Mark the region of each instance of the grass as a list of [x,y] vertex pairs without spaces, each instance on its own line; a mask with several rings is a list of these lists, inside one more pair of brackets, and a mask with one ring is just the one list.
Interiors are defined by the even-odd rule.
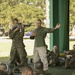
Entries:
[[[9,39],[0,39],[0,57],[9,57],[11,48],[12,41]],[[28,56],[32,56],[33,54],[34,44],[34,40],[26,39],[24,39],[24,43],[26,47],[25,48],[27,52]],[[74,43],[75,45],[75,41],[70,41],[69,46],[70,44],[69,48],[70,47],[71,50]],[[46,42],[49,46],[49,41],[50,40],[46,39]]]
[[[5,39],[1,39],[0,42],[0,57],[5,57],[10,55],[11,46],[12,42],[10,39],[4,40]],[[34,41],[35,40],[30,40],[26,39],[25,41],[24,39],[24,43],[26,47],[25,48],[28,54],[28,55],[32,55],[33,53]]]
[[[12,41],[9,39],[0,39],[0,57],[9,57],[11,48]],[[25,48],[27,52],[28,56],[32,56],[33,54],[34,44],[34,40],[26,39],[24,39],[24,43],[26,47]],[[48,45],[48,41],[47,39],[47,43]]]
[[[9,39],[0,39],[0,62],[2,62],[8,64],[9,64],[10,61],[9,60],[10,58],[9,57],[11,46],[12,41]],[[49,71],[51,74],[52,75],[72,75],[72,73],[74,69],[65,69],[61,67],[49,67]],[[25,39],[24,39],[24,42],[26,46],[26,48],[25,48],[29,56],[30,58],[33,53],[34,41],[35,40]],[[75,45],[75,41],[70,41],[69,46],[70,44],[69,48],[70,47],[71,50],[74,43]],[[47,44],[48,42],[50,40],[47,40]],[[17,75],[21,75],[19,74],[14,74]],[[32,65],[31,65],[32,67],[34,66]]]

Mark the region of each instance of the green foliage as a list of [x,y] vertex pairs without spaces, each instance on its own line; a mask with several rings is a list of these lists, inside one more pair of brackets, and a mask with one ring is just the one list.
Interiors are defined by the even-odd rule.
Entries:
[[24,21],[26,23],[32,23],[33,26],[32,26],[28,28],[25,29],[30,30],[31,30],[35,27],[34,24],[37,18],[41,18],[39,19],[44,20],[45,18],[45,0],[0,0],[0,23],[2,23],[3,27],[6,29],[8,29],[9,25],[8,27],[8,23],[14,18],[18,18],[21,22]]
[[70,30],[72,30],[72,28],[75,24],[75,0],[70,0]]

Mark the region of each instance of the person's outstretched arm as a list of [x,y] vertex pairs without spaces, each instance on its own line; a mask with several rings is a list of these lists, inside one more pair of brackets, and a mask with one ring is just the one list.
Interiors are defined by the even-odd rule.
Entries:
[[47,33],[51,33],[55,30],[60,28],[60,24],[58,24],[53,28],[46,28],[43,30]]

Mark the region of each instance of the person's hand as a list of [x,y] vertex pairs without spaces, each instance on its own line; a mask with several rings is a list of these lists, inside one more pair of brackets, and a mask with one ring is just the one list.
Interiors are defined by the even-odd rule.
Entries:
[[72,55],[68,55],[71,57],[72,57]]
[[54,29],[56,29],[60,28],[60,24],[57,24]]
[[18,31],[19,30],[18,26],[17,28],[15,28],[14,32]]
[[36,33],[34,32],[30,35],[32,36],[36,36]]
[[66,55],[66,56],[69,60],[72,56],[73,55]]
[[66,50],[64,50],[64,53],[66,53]]
[[25,26],[23,22],[22,24],[22,28],[25,28]]
[[22,28],[25,28],[24,24],[23,26],[22,24]]
[[50,62],[50,64],[51,66],[53,61],[51,60],[50,60],[49,64]]
[[70,59],[70,56],[68,55],[65,56],[69,59]]

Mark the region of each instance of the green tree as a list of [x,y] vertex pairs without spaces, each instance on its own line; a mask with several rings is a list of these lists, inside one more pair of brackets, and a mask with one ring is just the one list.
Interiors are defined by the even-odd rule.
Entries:
[[70,11],[69,9],[70,15],[70,29],[71,31],[74,24],[75,26],[75,0],[70,0]]
[[44,20],[45,18],[45,0],[0,0],[0,7],[1,5],[0,10],[0,23],[2,23],[3,27],[6,29],[8,29],[8,24],[13,18],[17,18],[21,21],[24,21],[26,23],[32,23],[31,27],[27,28],[26,27],[26,31],[30,30],[30,31],[35,27],[34,24],[34,23],[37,18],[41,18],[39,19]]

